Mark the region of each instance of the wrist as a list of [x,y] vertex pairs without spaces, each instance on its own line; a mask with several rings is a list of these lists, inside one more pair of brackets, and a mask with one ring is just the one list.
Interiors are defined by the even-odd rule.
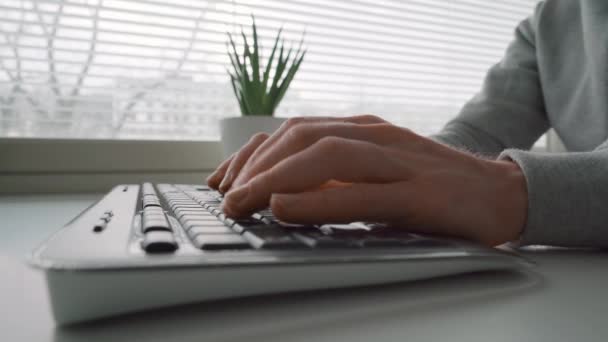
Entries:
[[497,219],[501,243],[518,240],[521,235],[527,221],[528,201],[527,185],[525,176],[518,164],[510,160],[490,161],[494,174],[492,178],[495,180],[495,214]]

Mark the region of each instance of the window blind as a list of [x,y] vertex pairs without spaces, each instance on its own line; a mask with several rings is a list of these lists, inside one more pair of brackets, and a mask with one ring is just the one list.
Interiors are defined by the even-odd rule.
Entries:
[[268,57],[276,31],[282,26],[286,42],[297,44],[305,30],[306,58],[278,110],[276,116],[374,114],[423,134],[435,133],[479,89],[487,68],[500,60],[517,24],[532,12],[536,0],[403,0],[399,1],[349,0],[240,0],[228,1],[171,0],[1,0],[0,8],[0,136],[20,137],[184,139],[205,140],[219,139],[218,119],[239,114],[226,71],[229,62],[226,52],[227,32],[239,32],[242,24],[247,34],[254,13],[263,49]]

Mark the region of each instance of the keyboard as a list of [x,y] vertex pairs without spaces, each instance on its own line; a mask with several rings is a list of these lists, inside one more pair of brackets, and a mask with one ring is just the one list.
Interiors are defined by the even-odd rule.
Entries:
[[209,300],[284,292],[369,285],[422,279],[476,271],[526,268],[532,263],[516,254],[459,240],[408,233],[406,228],[366,222],[306,225],[280,222],[268,208],[241,219],[228,218],[221,210],[222,195],[205,186],[197,185],[145,183],[141,185],[119,185],[57,232],[31,254],[31,264],[45,271],[54,317],[60,325],[162,307]]

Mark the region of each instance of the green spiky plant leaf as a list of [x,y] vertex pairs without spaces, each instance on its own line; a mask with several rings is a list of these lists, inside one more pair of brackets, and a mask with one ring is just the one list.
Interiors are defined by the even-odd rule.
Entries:
[[265,67],[261,67],[261,46],[258,41],[257,28],[252,14],[252,46],[250,43],[241,26],[241,35],[243,42],[243,50],[240,54],[232,35],[228,33],[228,42],[227,47],[231,65],[228,71],[231,81],[232,88],[239,104],[240,109],[243,116],[254,115],[272,116],[285,94],[291,82],[294,78],[304,58],[306,51],[302,49],[303,43],[303,36],[297,49],[290,48],[286,50],[285,43],[281,38],[282,28],[277,33],[272,50]]

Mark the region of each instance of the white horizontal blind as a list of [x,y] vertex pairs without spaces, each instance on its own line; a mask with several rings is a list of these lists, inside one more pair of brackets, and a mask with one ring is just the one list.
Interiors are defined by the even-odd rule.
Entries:
[[225,68],[229,65],[225,45],[227,31],[237,32],[242,24],[249,33],[251,14],[255,15],[267,57],[275,33],[282,25],[287,42],[299,40],[303,31],[308,52],[300,70],[277,112],[277,116],[316,115],[339,115],[373,113],[424,134],[435,132],[479,89],[486,70],[500,59],[517,23],[531,13],[536,0],[331,0],[236,0],[232,1],[166,0],[0,0],[0,136],[91,138],[218,139],[217,121],[223,117],[239,115]]

